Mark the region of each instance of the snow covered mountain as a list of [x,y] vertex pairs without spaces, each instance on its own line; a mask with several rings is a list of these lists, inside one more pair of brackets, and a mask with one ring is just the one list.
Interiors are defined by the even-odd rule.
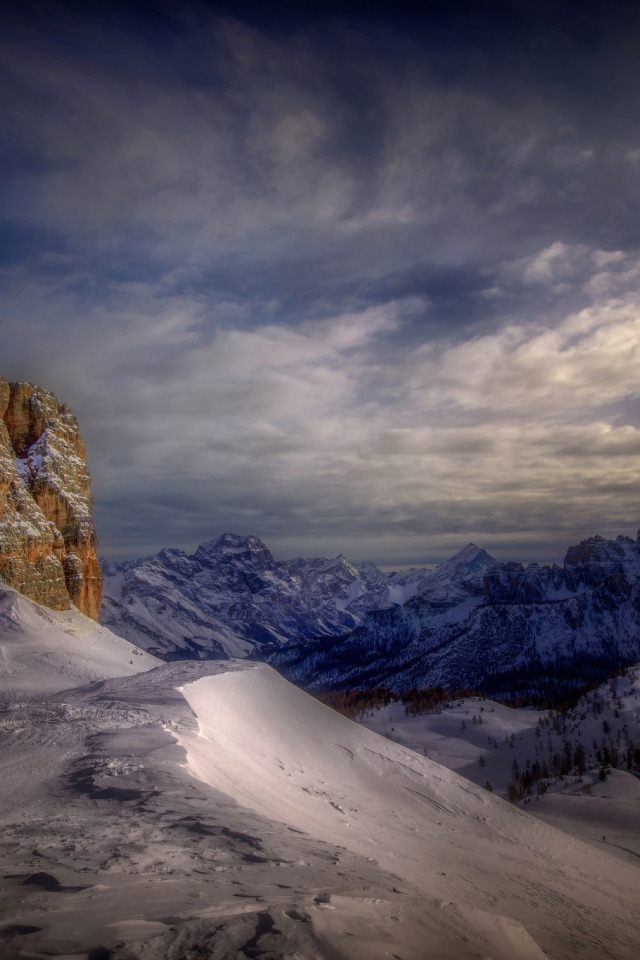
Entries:
[[621,536],[612,542],[596,536],[568,549],[563,567],[498,563],[472,544],[435,570],[423,591],[401,606],[368,614],[358,628],[338,638],[289,643],[271,655],[268,660],[289,678],[311,689],[343,689],[383,685],[396,690],[442,685],[446,687],[473,687],[495,695],[544,692],[553,694],[607,677],[618,668],[640,659],[640,541]]
[[0,815],[3,873],[0,895],[0,949],[4,958],[55,956],[94,960],[183,960],[188,957],[341,960],[382,960],[391,956],[412,960],[467,960],[480,956],[501,960],[636,958],[640,931],[640,869],[634,859],[624,863],[604,846],[589,846],[541,822],[432,761],[343,718],[287,682],[266,665],[234,660],[160,664],[74,611],[55,614],[0,586],[0,652],[13,673],[0,675],[0,690],[13,687],[0,712]]
[[139,646],[165,659],[217,658],[246,655],[256,646],[340,634],[357,627],[367,612],[402,602],[422,590],[430,578],[429,570],[415,569],[400,573],[384,574],[371,563],[353,566],[345,557],[276,561],[261,539],[224,534],[216,540],[201,544],[193,556],[171,548],[143,560],[115,564],[103,560],[103,606],[100,621]]

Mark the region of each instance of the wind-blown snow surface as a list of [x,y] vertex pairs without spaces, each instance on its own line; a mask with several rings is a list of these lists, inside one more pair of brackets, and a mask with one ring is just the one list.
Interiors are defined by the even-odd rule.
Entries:
[[[255,665],[245,670],[204,677],[180,688],[199,718],[200,739],[187,745],[190,768],[199,778],[224,790],[241,803],[379,863],[382,868],[414,886],[426,898],[421,919],[438,946],[416,943],[414,956],[477,955],[524,957],[575,955],[592,956],[626,954],[624,944],[607,942],[613,918],[603,919],[610,909],[616,913],[627,899],[637,923],[639,915],[634,884],[640,881],[640,873],[634,868],[624,880],[599,856],[559,832],[550,829],[440,766],[358,727],[309,698],[270,670]],[[602,894],[602,869],[617,887]],[[397,953],[405,957],[406,944]]]
[[[66,674],[66,655],[56,652],[57,627],[43,619],[40,653],[33,666],[34,697],[29,697],[28,676],[23,672],[21,691],[1,714],[0,763],[1,887],[0,948],[3,958],[56,956],[68,960],[182,960],[193,957],[233,960],[243,957],[366,960],[446,960],[635,957],[640,933],[640,870],[554,830],[442,767],[343,718],[289,684],[266,665],[243,661],[170,663],[136,674],[84,684]],[[117,666],[109,631],[102,631],[94,649],[96,675],[111,656],[113,673]],[[18,629],[3,638],[10,662],[18,662],[10,648],[21,643]],[[49,661],[43,666],[47,634],[53,628]],[[119,659],[122,672],[131,667],[127,653]],[[58,686],[51,678],[59,666]]]

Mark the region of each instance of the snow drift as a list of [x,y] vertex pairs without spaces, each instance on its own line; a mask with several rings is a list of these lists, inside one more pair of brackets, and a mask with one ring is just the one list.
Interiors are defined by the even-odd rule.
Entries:
[[20,689],[0,713],[0,821],[3,870],[0,939],[3,956],[175,960],[198,956],[227,960],[243,957],[366,960],[430,960],[578,958],[635,958],[640,930],[640,871],[539,822],[450,771],[339,716],[287,682],[266,665],[243,661],[175,662],[133,672],[142,661],[123,640],[93,626],[92,634],[79,614],[65,621],[9,591],[0,590],[3,658]]

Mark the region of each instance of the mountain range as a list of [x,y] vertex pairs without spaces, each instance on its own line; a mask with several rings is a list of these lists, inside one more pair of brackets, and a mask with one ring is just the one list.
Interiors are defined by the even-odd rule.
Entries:
[[[472,543],[434,570],[422,569],[387,573],[368,563],[351,564],[345,557],[277,561],[259,537],[228,534],[202,544],[192,556],[172,548],[141,560],[103,564],[103,578],[97,561],[89,473],[77,418],[52,394],[29,382],[8,383],[0,378],[0,578],[29,597],[57,610],[77,606],[141,648],[166,660],[244,657],[267,660],[285,675],[309,689],[338,689],[383,685],[398,690],[423,686],[474,687],[496,696],[557,696],[600,680],[640,657],[640,549],[638,539],[592,537],[568,549],[562,567],[501,563]],[[104,578],[104,603],[99,606]]]
[[563,565],[501,563],[472,542],[433,570],[421,568],[386,574],[370,563],[352,564],[344,557],[277,561],[259,538],[227,534],[201,545],[191,557],[180,550],[166,550],[146,559],[118,564],[103,561],[103,623],[147,651],[168,660],[247,656],[268,661],[288,678],[308,689],[325,690],[383,686],[396,690],[434,686],[473,687],[498,696],[530,695],[555,697],[600,680],[640,657],[640,542],[621,535],[614,541],[595,536],[567,549]]
[[424,591],[390,610],[368,613],[360,626],[338,638],[291,642],[269,655],[269,662],[291,679],[311,689],[341,689],[382,685],[396,690],[437,686],[475,688],[496,696],[533,695],[562,696],[579,687],[596,682],[640,658],[640,540],[619,535],[613,542],[596,535],[567,550],[563,566],[495,562],[486,552],[471,544],[434,571]]
[[352,564],[342,555],[332,559],[320,558],[277,561],[259,537],[228,534],[200,545],[192,556],[176,549],[165,549],[143,560],[120,563],[102,561],[104,599],[100,621],[145,650],[168,660],[190,658],[218,658],[247,655],[256,648],[344,633],[360,624],[368,612],[398,604],[421,592],[429,581],[430,572],[419,568],[399,573],[384,573],[370,563]]

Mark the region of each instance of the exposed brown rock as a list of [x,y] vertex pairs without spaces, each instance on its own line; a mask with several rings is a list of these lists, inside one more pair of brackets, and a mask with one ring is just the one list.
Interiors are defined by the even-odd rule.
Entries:
[[59,414],[60,408],[54,395],[47,391],[43,391],[33,384],[26,382],[10,384],[10,395],[4,418],[16,455],[21,458],[25,457],[33,443],[40,438],[52,420]]
[[10,396],[11,392],[9,383],[0,377],[0,418],[4,419],[5,413],[9,404]]
[[91,479],[86,463],[86,455],[77,420],[65,405],[60,406],[54,395],[32,384],[23,382],[10,384],[0,378],[0,537],[0,575],[4,581],[35,600],[56,609],[67,609],[71,601],[84,613],[98,621],[102,588],[101,574],[96,552],[97,544],[92,518]]

